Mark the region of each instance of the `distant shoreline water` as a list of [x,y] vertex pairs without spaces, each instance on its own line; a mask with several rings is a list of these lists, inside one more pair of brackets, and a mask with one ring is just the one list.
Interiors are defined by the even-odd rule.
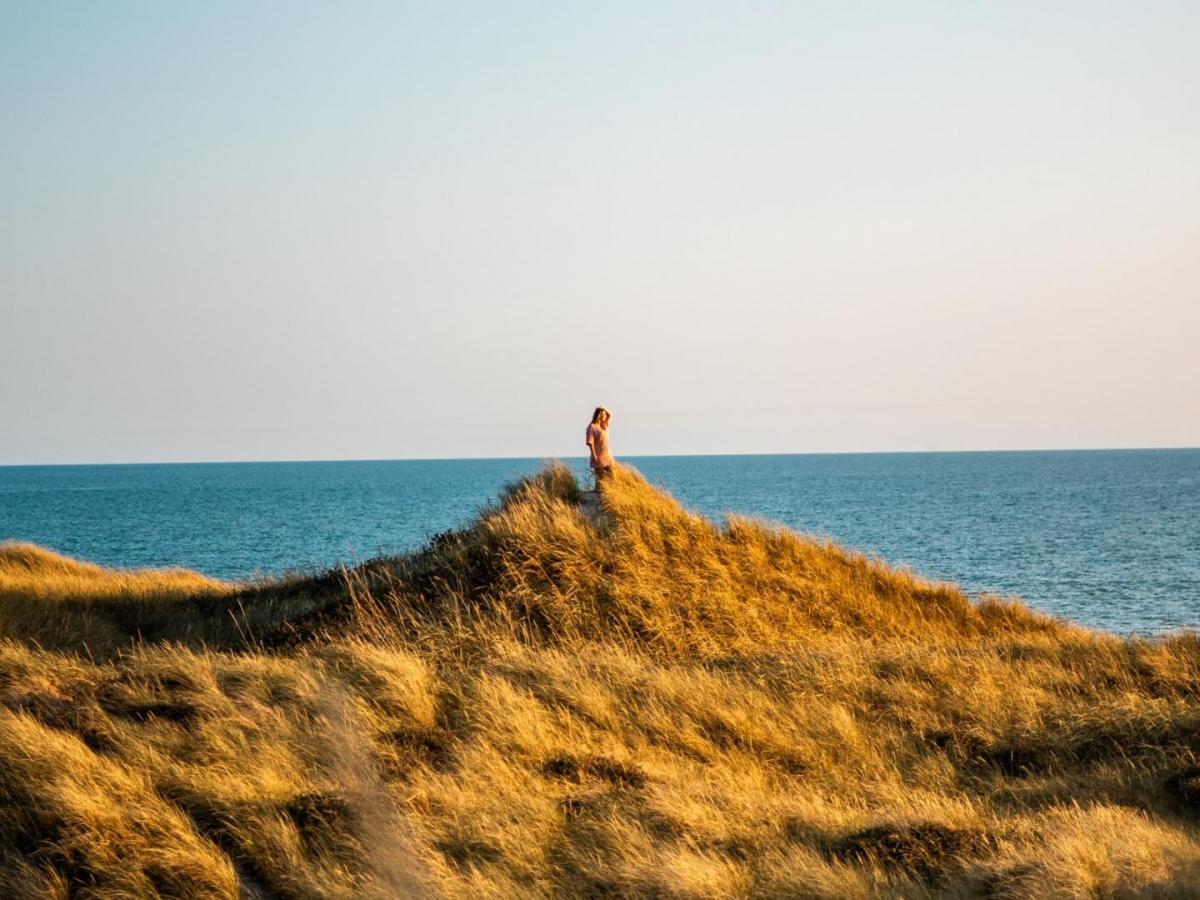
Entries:
[[[1036,608],[1109,631],[1150,632],[1200,625],[1200,449],[980,451],[703,456],[645,456],[624,458],[692,509],[719,522],[726,511],[765,519],[842,543],[930,577],[960,583],[970,591],[1020,596]],[[539,458],[441,460],[118,464],[0,467],[0,538],[29,541],[87,560],[113,566],[182,566],[227,579],[315,568],[416,549],[433,534],[463,524],[507,482],[540,466]],[[564,460],[587,479],[585,460]]]
[[[964,449],[860,451],[856,450],[729,453],[709,452],[700,453],[684,452],[641,453],[633,455],[622,455],[619,459],[630,462],[642,459],[689,459],[726,458],[749,459],[765,457],[854,457],[984,455],[1028,454],[1127,453],[1146,453],[1165,452],[1200,453],[1200,447],[1183,446],[1157,447],[1128,447],[1041,448],[1014,448],[995,450]],[[298,464],[508,462],[538,462],[555,460],[571,463],[587,460],[587,455],[545,456],[482,456],[319,459],[315,458],[291,459],[199,460],[160,460],[105,462],[23,463],[0,463],[0,471],[8,469],[89,468],[145,466],[291,465]]]

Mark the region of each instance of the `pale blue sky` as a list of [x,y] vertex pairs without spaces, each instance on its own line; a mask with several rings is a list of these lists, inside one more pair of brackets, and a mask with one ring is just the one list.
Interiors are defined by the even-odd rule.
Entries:
[[617,453],[807,451],[1200,445],[1200,3],[1190,3],[253,3],[0,3],[0,463],[540,455],[578,455],[592,406],[610,406]]

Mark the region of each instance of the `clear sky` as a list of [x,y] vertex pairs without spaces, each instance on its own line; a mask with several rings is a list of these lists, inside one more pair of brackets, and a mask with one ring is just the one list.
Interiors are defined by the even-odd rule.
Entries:
[[684,3],[60,3],[0,1],[0,463],[579,455],[591,408],[610,406],[617,453],[750,452],[1200,445],[1200,5],[1194,2]]

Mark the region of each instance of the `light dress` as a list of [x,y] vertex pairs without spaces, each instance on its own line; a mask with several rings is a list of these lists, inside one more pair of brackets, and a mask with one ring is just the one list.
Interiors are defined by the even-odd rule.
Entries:
[[614,463],[609,444],[608,430],[593,423],[588,426],[586,434],[586,443],[591,449],[591,459],[589,465],[594,470],[611,467]]

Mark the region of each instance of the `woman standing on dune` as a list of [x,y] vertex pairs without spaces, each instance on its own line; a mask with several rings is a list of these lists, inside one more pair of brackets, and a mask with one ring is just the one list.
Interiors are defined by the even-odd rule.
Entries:
[[596,407],[586,434],[586,443],[590,451],[589,465],[595,475],[597,490],[603,479],[610,478],[614,461],[610,449],[608,429],[612,414],[603,407]]

